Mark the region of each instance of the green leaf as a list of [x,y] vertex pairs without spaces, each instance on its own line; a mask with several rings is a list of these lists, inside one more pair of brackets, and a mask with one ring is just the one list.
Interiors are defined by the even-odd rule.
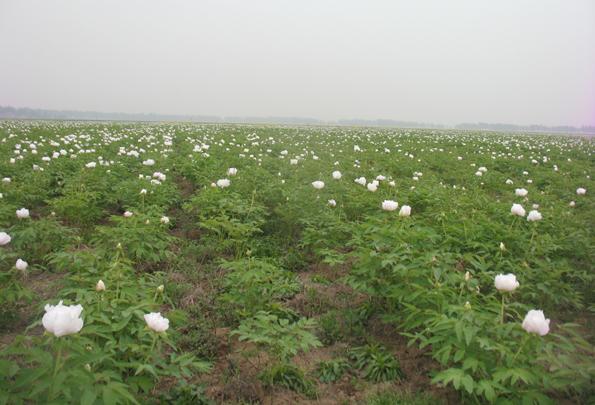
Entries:
[[34,369],[23,370],[23,371],[20,377],[18,377],[13,386],[13,389],[16,390],[20,389],[22,387],[30,385],[35,381],[37,381],[41,376],[47,372],[47,369],[43,367],[38,367],[40,368]]
[[35,397],[38,393],[43,391],[51,385],[51,381],[49,379],[45,379],[37,384],[28,394],[29,397]]
[[112,331],[118,331],[124,328],[132,318],[132,314],[123,319],[114,326],[112,327]]
[[465,340],[468,347],[471,344],[473,337],[475,334],[471,327],[466,327],[468,328],[464,328]]
[[2,359],[1,361],[0,359],[0,376],[6,376],[4,377],[12,378],[19,370],[19,366],[7,360]]
[[85,390],[85,392],[82,397],[81,400],[81,405],[92,405],[93,403],[97,397],[97,393],[89,390]]
[[[453,361],[456,363],[458,363],[464,356],[466,352],[465,350],[459,350],[461,349],[457,350],[453,358]],[[465,369],[465,367],[462,368]]]
[[451,346],[447,346],[442,355],[441,362],[443,366],[447,366],[446,365],[448,362],[452,348]]
[[473,372],[475,372],[477,368],[478,364],[478,362],[477,358],[467,357],[463,362],[463,367],[462,365],[463,370],[465,370],[471,368]]
[[462,341],[463,333],[463,321],[458,321],[455,325],[455,330],[457,338],[460,341]]
[[488,401],[492,402],[496,395],[495,391],[492,386],[490,381],[485,380],[481,380],[478,384],[477,390],[477,394],[480,395],[484,395]]
[[103,402],[106,404],[116,404],[116,397],[113,391],[109,387],[105,387],[103,390]]
[[469,394],[472,394],[473,392],[473,379],[471,375],[466,375],[462,378],[462,382],[465,388]]

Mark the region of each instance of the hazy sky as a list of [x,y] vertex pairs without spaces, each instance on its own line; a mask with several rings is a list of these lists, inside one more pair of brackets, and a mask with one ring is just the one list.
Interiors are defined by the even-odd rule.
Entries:
[[96,0],[58,1],[0,0],[0,106],[138,113],[160,113],[229,116],[296,116],[325,120],[348,119],[388,119],[453,124],[464,122],[558,125],[595,125],[595,1],[591,0],[411,1],[252,0],[248,1],[156,1]]

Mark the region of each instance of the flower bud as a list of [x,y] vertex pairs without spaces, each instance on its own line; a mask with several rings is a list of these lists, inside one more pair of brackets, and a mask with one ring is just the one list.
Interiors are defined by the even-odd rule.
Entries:
[[91,371],[91,368],[89,364],[87,364],[89,363],[85,364],[84,368],[89,372]]
[[470,277],[470,273],[468,270],[465,274],[465,281],[469,281]]
[[505,250],[505,246],[504,243],[501,242],[500,245],[500,250],[503,251]]
[[471,304],[467,301],[465,305],[465,308],[469,310],[471,309]]
[[163,292],[164,290],[164,285],[160,285],[157,289],[158,292]]
[[21,271],[25,271],[28,265],[29,264],[21,259],[18,259],[15,265],[16,268]]
[[102,291],[105,291],[106,288],[104,282],[101,280],[99,280],[96,285],[96,291],[98,292]]

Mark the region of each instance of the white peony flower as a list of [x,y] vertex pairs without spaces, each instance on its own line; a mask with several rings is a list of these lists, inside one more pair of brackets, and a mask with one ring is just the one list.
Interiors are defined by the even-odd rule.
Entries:
[[407,205],[403,205],[405,206],[402,206],[400,211],[399,214],[400,217],[409,217],[411,214],[411,207]]
[[229,187],[230,185],[230,180],[226,179],[221,179],[219,180],[218,180],[216,185],[219,187],[224,188]]
[[75,306],[63,306],[61,300],[58,305],[54,306],[47,304],[44,308],[46,312],[42,319],[42,323],[44,327],[48,332],[52,333],[57,337],[77,333],[83,328],[83,320],[79,317],[84,308],[80,304]]
[[503,291],[510,292],[516,290],[520,285],[516,278],[515,274],[502,275],[504,274],[500,274],[495,277],[495,286],[498,290]]
[[522,328],[529,333],[536,333],[542,336],[548,335],[549,331],[550,319],[546,319],[544,314],[542,310],[530,310],[526,316],[522,324]]
[[533,211],[530,211],[527,217],[527,220],[530,221],[535,221],[543,219],[542,218],[542,214],[535,210],[531,210]]
[[526,212],[523,207],[519,204],[513,204],[513,206],[511,208],[511,213],[517,215],[525,217]]
[[390,200],[386,200],[382,202],[382,209],[388,211],[395,211],[398,207],[399,206],[398,202],[397,202]]
[[315,189],[322,189],[324,186],[325,185],[324,182],[320,181],[314,181],[312,184]]
[[156,332],[163,332],[167,330],[169,326],[169,319],[162,317],[160,313],[153,313],[143,315],[147,324],[150,329]]
[[30,214],[28,209],[23,208],[21,209],[16,211],[17,218],[20,219],[24,218],[28,218]]

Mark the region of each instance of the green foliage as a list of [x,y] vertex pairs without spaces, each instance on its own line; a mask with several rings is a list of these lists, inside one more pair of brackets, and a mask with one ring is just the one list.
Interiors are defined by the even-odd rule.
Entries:
[[[157,286],[156,276],[137,277],[128,260],[122,257],[118,248],[114,260],[107,260],[108,255],[97,261],[97,267],[94,272],[76,272],[68,278],[58,295],[65,298],[66,304],[77,302],[84,307],[84,326],[79,335],[39,340],[33,339],[33,346],[23,344],[23,339],[17,341],[2,356],[29,355],[28,367],[15,368],[16,362],[9,357],[11,374],[0,392],[0,399],[3,395],[25,400],[37,396],[49,402],[57,397],[83,403],[92,403],[98,396],[111,403],[128,401],[138,403],[133,396],[143,392],[147,394],[155,385],[155,380],[160,376],[188,377],[194,372],[207,372],[210,368],[209,363],[197,361],[190,353],[179,353],[175,341],[179,339],[179,334],[171,327],[169,333],[150,331],[143,315],[153,312],[164,301],[163,290]],[[173,324],[183,324],[186,314],[181,311],[171,311],[167,316]],[[69,346],[61,368],[59,359],[63,340]],[[58,344],[58,360],[54,361],[47,349],[49,344],[55,349]],[[100,277],[104,282],[107,290],[97,292],[95,286]],[[74,383],[80,377],[83,381],[75,390]],[[106,383],[93,385],[94,380]],[[82,369],[86,363],[89,368]],[[33,380],[37,384],[30,385]]]
[[221,282],[224,292],[219,299],[235,307],[239,318],[252,316],[259,311],[273,311],[281,315],[279,311],[274,309],[274,300],[282,298],[292,298],[301,288],[300,284],[295,281],[295,275],[263,260],[254,259],[249,256],[243,259],[229,262],[222,259],[221,267],[230,271]]
[[394,356],[388,353],[384,354],[380,353],[371,355],[367,362],[367,366],[363,378],[375,381],[394,381],[399,380],[404,376],[399,363],[394,357]]
[[280,318],[267,312],[260,311],[252,318],[246,319],[237,330],[232,331],[231,335],[239,334],[239,341],[246,340],[265,350],[278,362],[286,362],[296,355],[299,349],[308,352],[310,346],[317,347],[323,346],[314,335],[307,330],[315,327],[315,319],[310,319],[302,318],[295,322],[291,323],[286,319]]
[[188,384],[187,380],[183,379],[178,379],[178,385],[173,387],[169,392],[160,392],[157,398],[162,403],[176,405],[196,404],[197,405],[215,405],[216,403],[204,395],[206,388],[204,385]]
[[258,375],[258,378],[262,380],[265,385],[275,385],[285,387],[294,391],[305,394],[309,398],[313,399],[317,398],[318,394],[316,390],[316,381],[306,376],[304,371],[297,366],[289,365],[285,363],[281,363],[265,369],[263,372]]
[[158,262],[170,259],[173,255],[168,249],[177,239],[167,233],[167,225],[161,222],[162,215],[157,214],[153,215],[135,214],[128,218],[121,216],[111,216],[110,221],[114,222],[116,226],[111,227],[105,226],[96,226],[96,236],[92,237],[95,245],[109,251],[113,248],[119,245],[126,256],[133,261],[151,261]]
[[355,347],[350,350],[349,354],[349,358],[355,362],[354,365],[356,369],[362,369],[370,361],[376,356],[380,356],[387,353],[384,353],[393,347],[385,346],[381,346],[377,343],[373,343],[368,345],[359,347]]
[[354,309],[345,309],[340,311],[334,310],[330,310],[319,318],[319,326],[317,333],[321,340],[326,345],[330,345],[336,342],[358,343],[367,341],[369,337],[364,329],[369,317],[369,313],[365,307]]
[[200,219],[198,225],[215,238],[217,247],[223,251],[232,251],[236,260],[240,260],[243,256],[250,244],[251,239],[257,234],[263,232],[260,228],[265,221],[266,213],[265,209],[255,201],[256,191],[253,192],[250,202],[242,199],[238,194],[224,195],[219,195],[218,189],[213,190],[207,189],[202,191],[192,199],[190,203],[184,204],[184,209],[191,212],[197,212]]
[[317,334],[323,344],[327,345],[331,345],[336,342],[342,340],[347,337],[343,332],[340,321],[337,318],[337,312],[334,310],[332,310],[321,316],[318,321],[319,326],[316,331]]
[[8,233],[12,236],[11,246],[32,266],[36,265],[44,269],[47,264],[49,259],[48,255],[52,253],[61,251],[66,246],[75,241],[76,230],[63,226],[54,216],[45,216],[36,221],[29,218],[20,220],[19,223],[8,229]]
[[[79,339],[46,337],[41,339],[35,338],[17,340],[13,346],[0,354],[0,402],[12,404],[23,404],[33,401],[37,403],[70,403],[91,404],[98,399],[106,403],[139,403],[130,391],[129,385],[124,383],[120,375],[109,370],[98,370],[96,365],[106,360],[106,356],[97,350],[87,351],[85,343]],[[26,359],[24,364],[16,360],[19,356]],[[55,359],[52,352],[58,352]]]
[[[22,280],[25,276],[23,272],[12,266],[6,271],[0,269],[0,331],[5,330],[10,330],[11,326],[17,319],[17,313],[19,309],[27,305],[31,305],[32,301],[36,298],[37,294],[26,287]],[[8,259],[16,256],[0,253],[0,264],[4,268],[7,264]]]
[[[27,278],[12,270],[17,257],[29,262],[31,270],[69,272],[57,299],[84,305],[85,330],[64,340],[64,365],[55,375],[56,340],[23,338],[0,358],[2,396],[16,403],[41,402],[108,403],[145,401],[157,375],[169,378],[207,369],[195,356],[208,361],[216,352],[214,332],[221,321],[236,329],[272,356],[266,372],[300,380],[301,370],[285,369],[303,337],[298,331],[312,333],[314,322],[291,328],[304,321],[285,303],[299,291],[306,291],[306,308],[321,316],[315,333],[323,343],[342,341],[360,345],[370,341],[366,328],[369,317],[376,314],[424,348],[442,366],[431,378],[458,390],[463,402],[546,403],[551,393],[585,402],[593,393],[593,345],[589,324],[595,304],[593,262],[595,258],[595,204],[588,175],[595,173],[595,141],[586,138],[522,134],[376,128],[222,125],[196,125],[187,123],[25,122],[8,120],[0,125],[1,150],[8,153],[22,143],[21,156],[14,162],[0,160],[0,172],[12,181],[0,182],[0,225],[13,239],[2,248],[2,325],[33,298],[27,290]],[[373,382],[398,378],[398,366],[385,348],[369,346],[353,356],[357,367]],[[293,275],[314,264],[350,273],[342,280],[354,290],[334,299],[322,292],[337,276],[311,278],[312,284],[302,289],[302,275]],[[184,278],[206,289],[195,301],[191,321],[174,306],[187,302],[188,286],[165,281],[158,270],[182,271]],[[526,334],[520,325],[528,309],[542,309],[552,321],[550,333],[543,337]],[[146,331],[142,314],[162,310],[173,323],[165,336]],[[494,287],[495,275],[515,273],[521,287],[503,297]],[[511,203],[521,203],[527,211],[535,203],[543,218],[535,223],[510,214]],[[384,199],[413,207],[410,218],[380,209]],[[374,192],[352,180],[364,176],[369,185],[379,174],[385,175]],[[586,332],[576,333],[572,321],[583,317]],[[15,210],[26,207],[32,218],[17,220]],[[232,182],[227,188],[209,186],[226,176]],[[101,277],[108,289],[98,295],[93,286]],[[167,174],[167,180],[152,182],[155,171]],[[311,187],[314,179],[326,182],[322,190]],[[527,188],[527,197],[516,197],[514,189]],[[330,174],[338,168],[343,176],[339,181]],[[226,175],[230,166],[239,169],[236,175]],[[585,196],[576,192],[578,186],[589,190]],[[193,241],[184,246],[180,234]],[[474,173],[482,166],[486,168],[481,177]],[[89,360],[89,372],[79,360]]]
[[341,359],[333,359],[326,361],[319,361],[317,364],[317,369],[313,375],[318,378],[320,382],[324,383],[338,380],[344,374],[352,371],[352,368],[349,362],[345,359],[339,358]]
[[423,394],[419,393],[414,395],[409,393],[397,391],[391,391],[389,388],[367,397],[364,403],[366,405],[440,405],[442,402],[431,394]]
[[276,316],[266,312],[260,311],[252,318],[244,321],[237,330],[232,331],[231,335],[239,334],[239,341],[245,340],[256,345],[259,350],[266,350],[271,358],[271,364],[258,376],[268,385],[278,384],[305,394],[311,397],[316,397],[314,381],[306,376],[299,367],[287,364],[296,354],[299,349],[307,353],[310,346],[317,347],[322,346],[315,336],[306,330],[315,328],[315,320],[303,318],[293,323],[286,319],[281,319]]

